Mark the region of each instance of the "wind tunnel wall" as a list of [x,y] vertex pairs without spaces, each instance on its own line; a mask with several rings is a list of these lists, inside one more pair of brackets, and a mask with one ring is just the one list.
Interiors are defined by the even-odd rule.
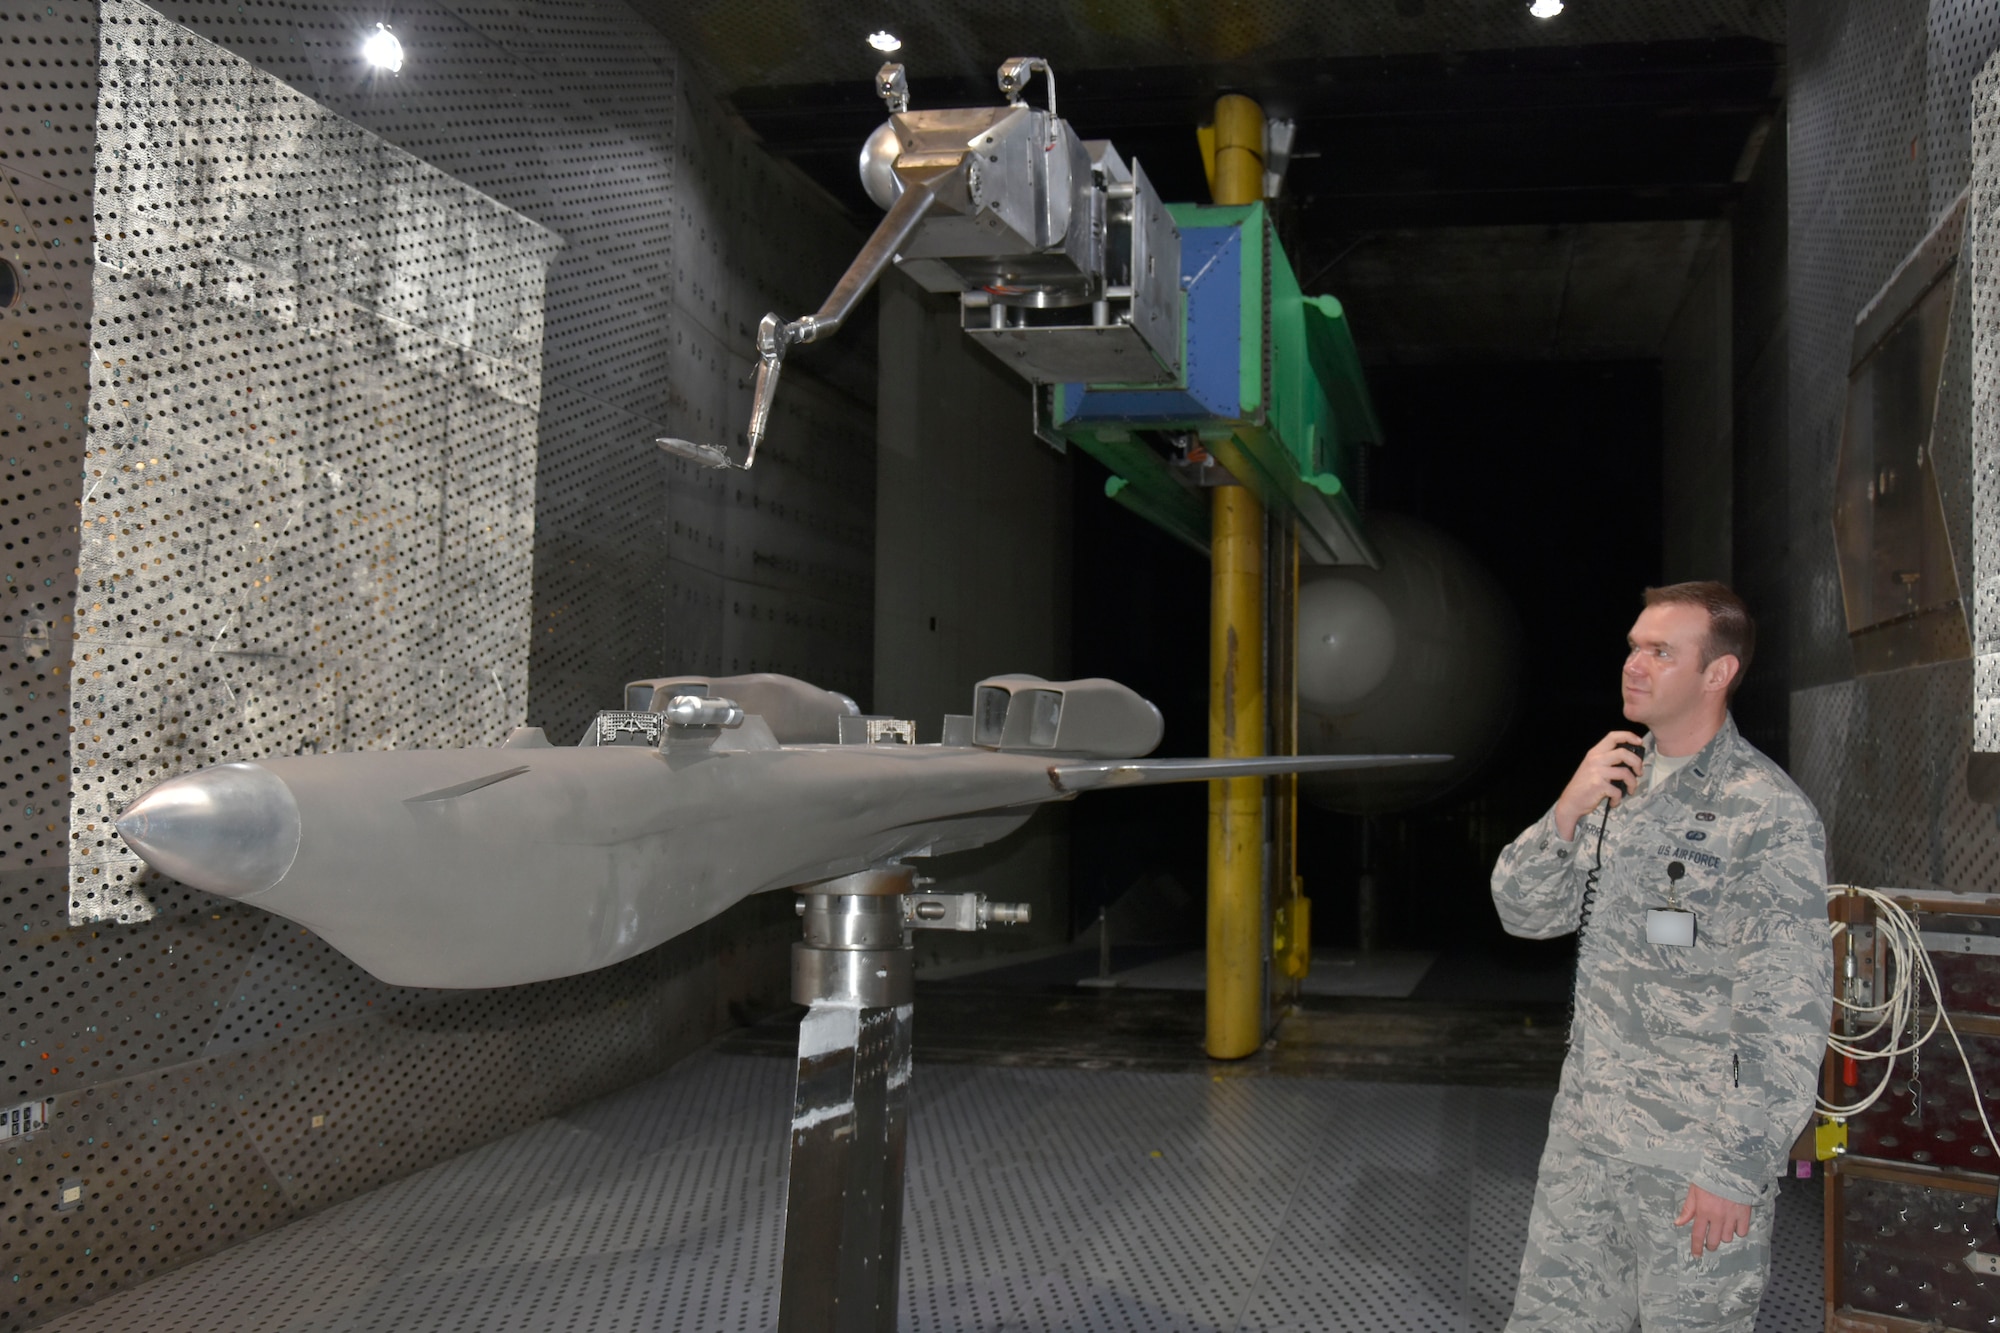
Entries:
[[566,743],[634,677],[777,669],[865,698],[872,677],[873,341],[866,330],[795,360],[756,472],[717,477],[657,454],[656,435],[727,438],[740,421],[757,317],[815,307],[861,240],[835,208],[727,123],[660,34],[619,3],[403,4],[392,20],[408,54],[400,76],[369,75],[357,51],[376,14],[317,4],[6,3],[0,3],[5,239],[21,288],[1,336],[6,606],[0,613],[0,697],[11,710],[0,849],[0,972],[9,1005],[0,1111],[47,1108],[48,1126],[7,1139],[0,1250],[0,1329],[25,1326],[649,1075],[749,1008],[784,997],[790,902],[758,900],[651,954],[591,976],[485,993],[383,987],[297,927],[146,873],[109,835],[104,820],[152,782],[220,760],[327,750],[491,743],[525,720]]
[[[1982,685],[1972,655],[1991,651],[1990,632],[1910,634],[1930,622],[1975,626],[1996,607],[1991,554],[2000,531],[2000,494],[1993,491],[1992,391],[1974,392],[2000,362],[2000,322],[1990,318],[2000,138],[2000,31],[1990,7],[1951,0],[1818,0],[1789,7],[1789,446],[1771,451],[1784,466],[1757,465],[1765,484],[1743,497],[1768,513],[1789,508],[1787,548],[1765,552],[1784,561],[1783,605],[1766,610],[1790,682],[1790,767],[1825,819],[1834,880],[1963,897],[1968,911],[1921,918],[1941,939],[1933,954],[1991,1118],[2000,1120],[2000,917],[1974,914],[2000,891],[2000,810],[1967,787]],[[1829,1179],[1827,1221],[1836,1313],[1828,1328],[1980,1327],[1994,1309],[1992,1283],[1966,1267],[1968,1249],[1995,1250],[1993,1191],[2000,1166],[1983,1140],[1966,1074],[1943,1034],[1922,1051],[1920,1088],[1910,1088],[1907,1060],[1883,1106],[1853,1122],[1848,1152]],[[1942,278],[1950,304],[1934,398],[1935,424],[1917,464],[1900,479],[1932,487],[1951,566],[1943,572],[1896,560],[1920,606],[1925,581],[1949,571],[1957,587],[1940,613],[1895,616],[1878,628],[1851,634],[1842,585],[1867,567],[1842,568],[1835,520],[1857,319],[1905,262],[1950,220],[1967,186],[1975,187],[1958,264]],[[1881,1066],[1859,1072],[1860,1091],[1872,1086]]]

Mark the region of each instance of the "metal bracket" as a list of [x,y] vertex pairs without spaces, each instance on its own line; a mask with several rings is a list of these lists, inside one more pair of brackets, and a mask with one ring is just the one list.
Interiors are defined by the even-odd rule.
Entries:
[[906,113],[909,108],[909,91],[905,67],[900,63],[892,61],[885,63],[878,71],[876,77],[876,91],[892,115]]
[[841,716],[837,721],[837,740],[840,745],[879,745],[890,744],[915,745],[915,724],[913,720],[874,715]]
[[910,929],[948,930],[964,932],[979,931],[992,924],[1027,924],[1031,918],[1030,904],[990,902],[981,894],[968,892],[955,894],[912,893],[905,897],[905,926]]
[[1038,71],[1044,74],[1047,87],[1047,111],[1052,122],[1057,118],[1056,92],[1053,72],[1044,58],[1023,56],[1006,59],[998,68],[997,85],[1011,107],[1022,104],[1023,93],[1033,74]]
[[658,746],[666,725],[665,714],[645,711],[621,711],[601,711],[595,720],[589,744],[599,746],[644,744],[650,746]]

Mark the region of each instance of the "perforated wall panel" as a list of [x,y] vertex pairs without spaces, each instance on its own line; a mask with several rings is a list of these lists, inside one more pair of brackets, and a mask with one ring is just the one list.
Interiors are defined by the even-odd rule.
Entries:
[[[773,441],[750,476],[699,475],[652,449],[657,435],[725,436],[745,408],[744,353],[762,311],[815,308],[860,241],[831,206],[726,123],[661,34],[618,3],[407,4],[391,17],[408,53],[401,76],[369,76],[358,39],[380,15],[307,2],[112,4],[151,35],[137,56],[104,49],[105,181],[94,180],[100,86],[97,4],[0,1],[2,240],[22,284],[5,320],[4,502],[5,834],[0,843],[0,974],[7,1000],[0,1109],[46,1102],[54,1119],[0,1155],[0,1330],[32,1323],[642,1077],[785,989],[789,900],[757,901],[649,955],[587,977],[491,993],[385,988],[296,926],[165,882],[141,882],[148,919],[68,921],[74,868],[83,916],[123,901],[83,896],[116,854],[101,817],[177,766],[263,753],[484,740],[521,716],[567,739],[630,678],[677,670],[786,669],[865,696],[872,637],[872,338],[813,349],[790,367]],[[72,666],[80,662],[76,747],[77,866],[70,866]],[[194,52],[172,90],[127,84]],[[540,264],[539,379],[531,355]]]
[[137,921],[155,914],[140,880],[153,877],[111,831],[110,822],[144,787],[175,773],[256,755],[495,744],[525,719],[536,446],[545,270],[560,241],[540,226],[323,108],[246,62],[131,0],[104,0],[101,12],[96,311],[73,678],[71,921]]
[[[1965,320],[1971,370],[1971,438],[1969,451],[1972,476],[1971,556],[1973,568],[1973,646],[1975,658],[1974,749],[1988,753],[2000,751],[2000,335],[2000,269],[2000,71],[1990,61],[1974,85],[1972,100],[1972,162],[1961,293],[1969,297]],[[1973,329],[1993,332],[1975,339],[1969,335]],[[1955,404],[1965,396],[1954,393],[1949,398]]]
[[1819,809],[1828,833],[1830,869],[1835,881],[1943,892],[1993,892],[2000,881],[2000,826],[1993,807],[1976,804],[1967,795],[1963,772],[1970,745],[1971,662],[1963,660],[1867,677],[1793,693],[1791,772]]
[[[1929,71],[1928,0],[1834,0],[1791,7],[1791,235],[1789,292],[1792,337],[1791,414],[1794,562],[1788,630],[1794,688],[1843,679],[1853,674],[1830,527],[1833,484],[1855,317],[1963,187],[1966,177],[1964,135],[1929,134],[1926,113],[1934,84],[1940,105],[1950,94],[1950,70]],[[1957,82],[1961,97],[1973,70]]]
[[[0,6],[0,57],[5,93],[0,131],[0,171],[7,187],[0,209],[7,284],[15,288],[0,317],[0,367],[7,404],[0,411],[0,449],[6,468],[0,511],[4,532],[5,611],[0,611],[0,702],[9,716],[0,747],[6,812],[0,822],[0,979],[5,985],[5,1030],[0,1042],[0,1109],[10,1109],[89,1082],[70,1059],[88,1028],[111,1016],[112,997],[92,994],[78,1007],[78,990],[93,987],[96,956],[66,929],[69,780],[69,675],[73,659],[78,523],[88,392],[96,40],[93,4],[45,3]],[[54,1288],[75,1278],[69,1238],[34,1234],[27,1209],[52,1204],[76,1154],[54,1124],[0,1155],[0,1181],[9,1195],[0,1209],[0,1327],[12,1327],[41,1295],[22,1300],[22,1286]],[[24,1266],[31,1245],[48,1260]]]
[[[1994,82],[1981,73],[2000,44],[2000,11],[1971,0],[1833,0],[1790,6],[1790,560],[1791,768],[1826,820],[1834,879],[1936,892],[1990,894],[2000,889],[2000,811],[1969,798],[1965,767],[1974,746],[2000,750],[2000,710],[1988,705],[1975,728],[1976,698],[2000,695],[1993,654],[2000,651],[1994,540],[2000,497],[1995,480],[1993,231]],[[1857,314],[1970,185],[1974,186],[1939,397],[1931,457],[1974,640],[1974,657],[1854,679],[1835,563],[1831,517],[1835,465]],[[1969,1284],[1961,1258],[1991,1199],[1851,1180],[1830,1241],[1844,1301],[1863,1310],[1972,1328],[1992,1304]],[[1900,1063],[1896,1093],[1854,1126],[1851,1163],[1873,1157],[1992,1173],[1992,1158],[1975,1125],[1971,1089],[1953,1047],[1939,1040],[1921,1052],[1921,1090],[1908,1086],[1909,1061]],[[1946,971],[1950,1005],[1959,1012],[1985,1013],[2000,974],[1993,957],[1965,955]],[[1967,1047],[1988,1107],[1996,1104],[1994,1053],[1977,1037]]]
[[[1992,91],[1975,80],[2000,41],[2000,16],[1957,0],[1896,0],[1792,7],[1790,314],[1791,592],[1786,633],[1793,687],[1791,743],[1795,771],[1826,817],[1836,877],[1952,890],[1991,889],[2000,858],[1991,811],[1964,794],[1964,759],[1972,744],[1977,677],[1970,662],[1943,663],[1855,683],[1835,561],[1831,518],[1835,467],[1856,316],[1973,182],[1975,159],[1992,169],[1993,133]],[[1979,653],[2000,645],[2000,619],[1978,590],[1994,569],[1983,513],[1993,485],[1987,322],[1991,318],[1993,258],[1974,237],[1956,269],[1953,320],[1940,388],[1932,460]],[[1986,231],[1981,205],[1975,194],[1970,232]]]
[[[1995,1174],[1995,1151],[1987,1141],[1978,1113],[1983,1107],[1989,1119],[2000,1112],[2000,1038],[1962,1033],[1963,1061],[1947,1039],[1921,1051],[1914,1082],[1901,1076],[1882,1101],[1850,1122],[1848,1151],[1858,1156],[1910,1162],[1988,1175]],[[1992,989],[1991,977],[1979,974],[1976,984],[1980,990]],[[1976,1107],[1973,1091],[1975,1077],[1979,1091]]]
[[[0,165],[7,186],[0,217],[15,293],[0,315],[0,364],[7,401],[0,413],[0,455],[7,469],[0,504],[4,534],[5,609],[0,615],[0,701],[9,713],[0,776],[6,800],[0,831],[0,897],[9,943],[25,955],[37,933],[60,929],[65,914],[69,761],[68,675],[73,650],[78,514],[85,422],[91,301],[92,169],[95,69],[94,6],[73,3],[0,8],[0,59],[5,59],[6,120],[0,127]],[[10,1053],[8,1093],[19,1093],[27,1060]],[[18,1017],[24,978],[10,975],[10,1006]]]

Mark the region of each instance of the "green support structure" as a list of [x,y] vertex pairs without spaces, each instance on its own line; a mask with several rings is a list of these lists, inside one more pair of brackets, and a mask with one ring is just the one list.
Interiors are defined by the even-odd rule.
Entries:
[[[1295,515],[1306,554],[1317,563],[1377,563],[1341,476],[1352,474],[1355,451],[1379,443],[1381,435],[1344,309],[1332,296],[1306,296],[1273,232],[1265,206],[1169,206],[1184,238],[1183,279],[1191,285],[1184,322],[1183,374],[1175,386],[1058,385],[1053,430],[1112,470],[1106,494],[1197,550],[1207,552],[1209,520],[1203,499],[1150,437],[1192,432],[1221,466],[1255,491],[1266,506]],[[1234,273],[1216,274],[1217,263],[1231,263]]]

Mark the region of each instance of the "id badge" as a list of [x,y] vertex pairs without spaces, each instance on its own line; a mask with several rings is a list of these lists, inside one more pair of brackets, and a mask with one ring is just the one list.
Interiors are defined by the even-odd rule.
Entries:
[[1695,939],[1695,914],[1683,910],[1649,909],[1646,914],[1646,940],[1653,944],[1687,948],[1693,946]]

